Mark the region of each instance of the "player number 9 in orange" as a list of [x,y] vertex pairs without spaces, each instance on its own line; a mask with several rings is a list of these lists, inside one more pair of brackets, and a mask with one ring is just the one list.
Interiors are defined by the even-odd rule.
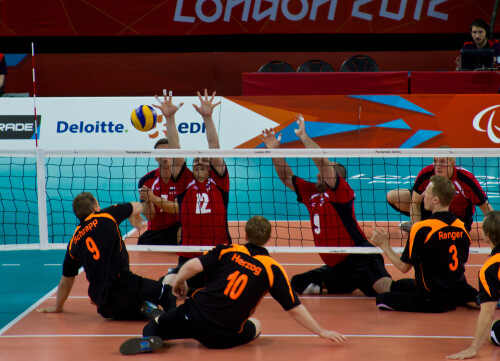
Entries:
[[86,244],[89,251],[89,252],[93,254],[93,258],[97,261],[100,257],[100,253],[94,241],[91,237],[88,237],[86,240]]
[[451,271],[453,271],[457,270],[458,266],[458,264],[457,249],[455,245],[451,245],[449,249],[450,254],[451,252],[452,258],[452,263],[449,264],[449,267]]
[[249,277],[245,274],[241,274],[237,270],[227,277],[228,283],[224,291],[224,294],[234,300],[236,300],[241,294],[246,286]]

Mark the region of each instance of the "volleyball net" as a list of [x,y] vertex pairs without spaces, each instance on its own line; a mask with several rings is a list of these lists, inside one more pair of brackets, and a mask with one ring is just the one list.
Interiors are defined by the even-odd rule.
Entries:
[[[102,208],[115,204],[139,200],[138,181],[142,176],[158,167],[156,157],[185,157],[189,168],[194,157],[224,157],[230,180],[228,215],[229,230],[234,243],[245,244],[244,226],[247,220],[254,215],[262,215],[271,221],[273,228],[272,237],[268,245],[271,252],[308,253],[320,253],[314,243],[310,217],[306,207],[297,201],[297,195],[280,181],[272,162],[273,157],[286,159],[294,174],[301,178],[316,183],[318,170],[312,158],[326,157],[345,166],[347,171],[346,180],[355,193],[354,209],[358,223],[368,236],[375,225],[388,229],[392,246],[399,250],[405,245],[408,234],[400,230],[400,224],[411,219],[395,210],[387,203],[386,195],[392,189],[411,189],[419,171],[433,162],[433,157],[456,157],[456,165],[472,172],[487,195],[494,209],[500,209],[499,181],[500,177],[500,156],[496,149],[279,149],[183,150],[119,151],[56,151],[36,149],[23,151],[0,151],[0,250],[39,249],[65,249],[79,221],[73,213],[72,202],[75,196],[84,191],[93,193]],[[132,242],[143,229],[137,230],[126,221],[120,225],[122,234],[128,238],[127,247],[132,250],[185,251],[209,250],[210,246],[137,246]],[[471,253],[489,253],[489,249],[482,241],[481,225],[483,214],[477,206],[471,232],[472,244]],[[360,249],[362,248],[329,247],[321,249],[321,253],[379,253],[378,248]]]

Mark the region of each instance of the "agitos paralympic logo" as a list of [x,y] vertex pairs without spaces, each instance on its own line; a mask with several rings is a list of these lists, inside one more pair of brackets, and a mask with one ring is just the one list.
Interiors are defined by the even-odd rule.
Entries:
[[[500,127],[494,124],[494,119],[495,113],[494,109],[500,107],[500,105],[496,105],[485,109],[480,112],[474,117],[473,122],[473,127],[478,131],[482,132],[486,132],[490,140],[496,144],[500,143]],[[483,122],[483,117],[488,120],[484,121]],[[488,115],[489,111],[491,113]]]
[[35,124],[35,120],[33,115],[0,115],[0,139],[34,139],[35,134],[36,126],[40,127],[41,121],[41,116],[37,114],[37,124]]

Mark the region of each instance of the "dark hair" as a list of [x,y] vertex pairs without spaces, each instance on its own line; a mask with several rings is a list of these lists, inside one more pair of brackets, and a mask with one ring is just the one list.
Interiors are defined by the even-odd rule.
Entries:
[[491,38],[491,30],[490,26],[485,20],[481,19],[476,19],[474,20],[473,20],[470,26],[470,31],[472,31],[472,28],[473,26],[482,28],[485,30],[487,39]]
[[74,214],[76,215],[78,219],[82,222],[91,214],[94,212],[94,208],[97,204],[97,200],[95,198],[91,193],[87,192],[82,192],[75,197],[72,204]]
[[155,142],[154,149],[157,149],[160,145],[169,144],[168,138],[163,138],[159,139],[156,143]]
[[483,232],[491,241],[494,246],[500,245],[500,211],[490,211],[484,218],[482,226]]
[[248,242],[255,245],[259,246],[263,246],[269,239],[271,235],[271,225],[269,221],[265,217],[261,216],[254,216],[248,220],[245,226],[245,230],[247,237]]
[[455,187],[450,179],[445,177],[435,175],[430,178],[430,182],[431,182],[433,186],[432,191],[432,195],[438,198],[442,206],[449,206],[454,198],[456,192]]

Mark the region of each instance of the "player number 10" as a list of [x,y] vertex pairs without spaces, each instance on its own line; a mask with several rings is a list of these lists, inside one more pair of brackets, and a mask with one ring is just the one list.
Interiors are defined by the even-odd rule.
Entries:
[[240,271],[236,271],[227,277],[228,283],[224,291],[224,294],[234,300],[235,300],[240,296],[244,289],[248,281],[248,276],[245,274],[240,274]]

